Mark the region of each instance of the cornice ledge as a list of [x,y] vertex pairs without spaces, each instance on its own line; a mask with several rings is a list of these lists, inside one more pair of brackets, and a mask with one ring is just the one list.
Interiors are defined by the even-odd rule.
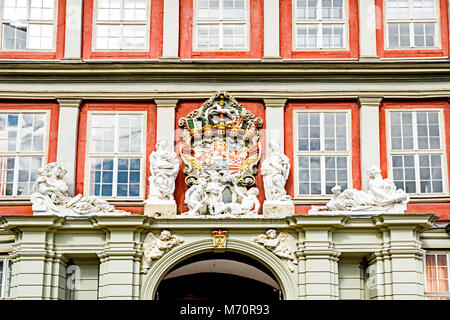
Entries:
[[287,98],[263,98],[264,105],[267,109],[268,107],[272,108],[284,108],[286,104],[287,100]]
[[162,98],[158,98],[154,99],[154,101],[156,105],[157,108],[176,108],[178,103],[179,99],[171,98],[166,98],[160,97]]
[[82,98],[59,98],[57,97],[56,99],[58,103],[60,108],[78,108],[80,107],[82,102]]
[[343,215],[298,215],[294,216],[285,218],[291,223],[289,224],[301,227],[304,229],[309,228],[307,229],[314,228],[320,228],[322,229],[327,227],[330,228],[337,227],[341,227],[345,225],[348,221],[350,217]]
[[61,227],[66,218],[53,215],[5,215],[1,217],[2,225],[5,229],[15,228],[34,227],[46,227],[50,228]]
[[372,222],[376,228],[383,228],[387,227],[391,229],[397,229],[401,228],[414,229],[421,232],[432,227],[439,217],[433,213],[422,213],[418,214],[383,214],[376,216],[372,217]]
[[[136,228],[143,227],[146,223],[149,217],[142,215],[130,215],[128,216],[90,216],[88,217],[93,226],[94,227],[105,228],[103,227],[122,228],[126,229],[129,228]],[[76,219],[79,220],[78,216]],[[73,217],[71,217],[74,221]]]
[[359,96],[358,99],[358,103],[360,107],[364,106],[365,107],[374,107],[379,108],[381,102],[383,98],[384,97],[373,97]]

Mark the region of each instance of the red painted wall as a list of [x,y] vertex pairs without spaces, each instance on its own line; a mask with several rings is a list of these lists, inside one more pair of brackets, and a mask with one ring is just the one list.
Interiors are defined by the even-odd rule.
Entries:
[[441,49],[413,49],[407,50],[403,49],[399,50],[384,50],[384,33],[383,0],[375,0],[376,20],[376,31],[377,51],[377,55],[380,57],[392,58],[419,57],[449,56],[449,40],[447,0],[440,0],[440,16],[438,20],[440,23],[441,45]]
[[[286,183],[286,189],[288,194],[292,197],[294,197],[294,162],[295,160],[293,147],[294,145],[293,138],[294,140],[293,116],[295,110],[309,110],[313,111],[322,110],[340,110],[344,109],[351,110],[352,129],[352,176],[353,188],[357,189],[361,189],[360,145],[360,139],[359,134],[360,128],[359,111],[359,107],[357,103],[352,101],[347,101],[337,102],[333,101],[327,102],[313,102],[309,103],[305,102],[301,102],[289,101],[285,108],[285,120],[284,124],[285,130],[285,143],[284,145],[285,153],[290,160],[291,165],[289,177]],[[296,205],[295,210],[296,214],[306,214],[311,207],[311,205]]]
[[[450,168],[450,117],[449,102],[442,100],[412,100],[408,101],[383,101],[380,107],[379,125],[380,129],[380,155],[381,163],[380,165],[383,177],[387,177],[387,139],[386,116],[386,109],[403,109],[426,108],[443,109],[444,121],[444,128],[441,132],[445,132],[445,139],[447,155],[447,168]],[[407,213],[435,213],[440,216],[440,221],[450,221],[450,203],[409,203],[407,207]],[[450,182],[450,169],[447,176]]]
[[263,54],[264,40],[264,0],[250,0],[250,21],[249,25],[250,29],[250,47],[248,51],[193,51],[193,0],[180,0],[180,31],[179,50],[180,58],[188,59],[203,58],[262,58]]
[[[57,103],[49,102],[21,103],[19,102],[2,102],[0,105],[0,109],[13,110],[50,110],[49,136],[48,153],[47,159],[48,163],[56,161],[57,152],[58,134],[59,105]],[[31,206],[0,206],[0,215],[10,214],[25,215],[31,215],[32,213]]]
[[163,36],[163,6],[164,0],[152,0],[151,3],[150,31],[150,43],[148,51],[142,51],[138,52],[134,51],[93,51],[92,49],[94,13],[93,10],[93,0],[84,1],[83,10],[83,20],[82,55],[83,59],[157,59],[162,56]]
[[[263,119],[263,125],[260,129],[261,137],[260,139],[262,151],[261,159],[258,165],[258,173],[255,186],[259,188],[259,194],[258,198],[261,204],[261,211],[262,209],[262,205],[265,197],[264,194],[263,180],[260,174],[260,167],[262,162],[265,158],[265,111],[263,103],[255,101],[245,100],[239,100],[238,102],[244,105],[245,108],[254,114],[254,115]],[[175,140],[175,152],[179,154],[179,147],[182,136],[183,130],[178,126],[178,122],[182,117],[186,117],[190,112],[198,108],[203,104],[204,100],[200,101],[181,101],[178,105],[176,110],[175,127],[177,128]],[[180,157],[180,170],[176,180],[176,184],[175,188],[174,197],[177,203],[178,209],[178,213],[182,213],[188,211],[188,207],[184,203],[187,187],[185,180],[186,175],[183,173],[184,165]]]
[[57,10],[56,37],[56,44],[55,51],[44,51],[46,52],[29,50],[23,51],[0,51],[0,59],[61,59],[64,55],[65,34],[66,12],[66,0],[59,0]]
[[358,5],[358,0],[348,0],[348,8],[349,28],[348,32],[349,42],[349,49],[340,51],[334,50],[319,50],[313,51],[301,50],[293,51],[293,39],[295,34],[293,30],[293,10],[295,10],[292,0],[280,0],[280,55],[285,59],[307,59],[318,58],[322,59],[331,58],[357,58],[359,55],[359,28]]
[[[147,136],[146,145],[146,178],[143,182],[145,185],[145,192],[144,197],[147,197],[149,187],[147,177],[150,176],[149,156],[151,152],[155,150],[156,138],[156,105],[153,103],[146,103],[106,102],[87,102],[82,105],[80,112],[78,144],[77,159],[75,193],[84,193],[84,183],[86,152],[87,116],[89,111],[147,111],[147,132],[142,133]],[[143,207],[119,207],[122,209],[136,213],[143,213],[144,209]]]

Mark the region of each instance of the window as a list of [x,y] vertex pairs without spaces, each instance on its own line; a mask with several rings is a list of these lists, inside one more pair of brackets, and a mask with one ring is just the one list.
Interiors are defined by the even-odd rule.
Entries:
[[438,12],[439,4],[436,0],[385,0],[385,19],[387,38],[387,42],[386,47],[390,49],[394,48],[422,48],[429,47],[434,48],[440,46],[439,41],[439,26],[438,22],[439,10]]
[[340,111],[338,112],[297,112],[294,118],[296,122],[294,125],[297,131],[297,137],[295,145],[296,154],[295,165],[294,169],[296,174],[296,195],[319,195],[332,194],[331,190],[335,185],[340,185],[343,190],[351,186],[350,167],[351,169],[351,152],[350,129],[351,117],[349,111]]
[[240,49],[244,50],[248,47],[247,43],[248,39],[247,35],[248,31],[248,5],[247,0],[197,0],[195,11],[195,45],[197,50],[220,49]]
[[32,188],[37,176],[37,170],[41,168],[46,162],[47,158],[46,153],[48,142],[48,120],[49,114],[46,112],[33,113],[29,112],[20,112],[12,113],[0,113],[0,196],[26,196],[32,193]]
[[94,42],[93,46],[94,50],[148,50],[149,36],[149,0],[97,0],[96,5],[94,19],[95,19]]
[[402,189],[411,194],[442,194],[446,192],[445,167],[445,149],[442,132],[444,132],[442,114],[440,110],[429,110],[401,111],[389,111],[389,126],[390,130],[389,149],[391,175],[397,187]]
[[55,42],[57,9],[55,0],[0,0],[2,12],[1,13],[2,20],[1,37],[1,48],[4,50],[51,50],[55,49]]
[[296,39],[295,44],[295,49],[342,49],[347,47],[347,23],[348,23],[346,3],[344,0],[295,0],[295,35]]
[[87,187],[86,194],[105,197],[132,198],[142,198],[144,193],[145,163],[145,141],[143,132],[145,132],[145,117],[144,113],[113,113],[91,112],[88,118],[89,123],[88,142],[88,155],[86,171]]
[[426,297],[431,300],[450,300],[449,279],[449,256],[448,252],[440,252],[438,253],[427,253],[425,260],[426,277],[425,294]]
[[9,298],[10,296],[11,274],[12,276],[12,264],[11,260],[3,257],[0,257],[0,298]]

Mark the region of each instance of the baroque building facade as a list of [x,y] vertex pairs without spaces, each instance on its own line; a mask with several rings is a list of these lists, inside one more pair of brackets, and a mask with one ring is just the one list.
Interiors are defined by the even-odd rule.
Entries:
[[[252,295],[262,299],[449,299],[450,214],[449,171],[450,120],[449,41],[448,0],[4,0],[0,0],[0,193],[0,299],[216,299],[231,294],[237,297]],[[404,210],[390,210],[384,200],[369,211],[360,197],[372,193],[368,173],[372,167],[380,168],[380,181],[393,181],[389,188],[405,190]],[[263,163],[277,152],[280,165],[287,162],[284,179],[267,180],[271,173]],[[220,136],[222,128],[224,142],[235,133],[238,146],[240,133],[246,142],[240,147],[213,143],[212,149],[202,149],[203,140]],[[233,167],[241,176],[226,175]],[[211,280],[223,291],[211,290]],[[204,177],[206,187],[195,189]],[[210,195],[203,202],[202,191]],[[239,160],[241,150],[249,151]]]

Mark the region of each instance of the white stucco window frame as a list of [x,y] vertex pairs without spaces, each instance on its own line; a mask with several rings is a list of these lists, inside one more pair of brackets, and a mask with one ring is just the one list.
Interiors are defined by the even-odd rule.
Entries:
[[[198,13],[197,6],[198,0],[193,0],[193,21],[192,40],[193,51],[200,52],[244,52],[250,50],[250,0],[245,0],[245,20],[239,20],[223,19],[223,0],[219,0],[219,9],[220,17],[218,20],[210,19],[198,19],[197,15]],[[244,48],[223,48],[223,28],[220,27],[227,24],[240,24],[245,26],[245,35]],[[198,42],[197,31],[198,25],[202,25],[202,24],[206,25],[215,24],[219,25],[219,48],[198,48]]]
[[[303,200],[307,199],[316,200],[326,200],[331,198],[331,194],[326,194],[325,163],[324,156],[338,156],[347,157],[347,188],[353,188],[352,171],[352,127],[351,110],[347,109],[302,109],[293,111],[293,166],[292,164],[294,175],[294,199]],[[322,151],[298,151],[298,113],[320,113],[320,142]],[[299,194],[299,174],[298,157],[300,156],[313,156],[320,157],[321,161],[320,167],[321,173],[321,188],[322,194],[318,195],[308,194]],[[324,148],[325,145],[324,140],[324,113],[341,113],[346,114],[346,134],[347,138],[346,142],[347,150],[343,151],[325,151]]]
[[[42,157],[42,166],[46,166],[48,159],[49,142],[50,124],[50,110],[29,110],[9,109],[7,110],[1,110],[0,114],[44,114],[45,125],[44,136],[43,151],[40,152],[36,151],[28,151],[0,152],[0,157],[14,157],[15,161],[13,184],[13,194],[17,194],[18,182],[19,170],[18,161],[20,157],[27,157],[38,156]],[[4,196],[0,196],[0,200],[28,200],[30,197],[30,195],[23,196],[19,195],[14,195],[10,196],[6,195]],[[20,136],[21,128],[18,126],[17,138]],[[19,139],[17,139],[16,144],[18,143]]]
[[[386,126],[386,141],[388,172],[388,177],[393,179],[393,174],[392,155],[413,155],[415,159],[415,173],[416,191],[420,191],[420,168],[418,160],[418,155],[441,155],[441,161],[443,188],[443,193],[424,193],[418,192],[409,194],[411,198],[433,198],[437,196],[448,196],[449,194],[447,160],[445,134],[445,122],[442,108],[410,108],[408,109],[389,109],[385,110]],[[417,139],[418,139],[417,130],[416,112],[439,112],[440,145],[441,149],[419,149]],[[391,112],[412,112],[413,139],[414,150],[392,150],[391,139]]]
[[[441,39],[441,30],[440,7],[440,0],[434,0],[435,18],[433,19],[429,18],[425,19],[412,19],[412,4],[413,0],[408,0],[409,6],[409,18],[401,18],[397,19],[387,18],[387,0],[383,0],[383,13],[384,43],[384,51],[397,50],[434,50],[442,48]],[[409,25],[410,47],[389,47],[389,40],[388,23],[408,23]],[[414,46],[414,35],[413,24],[415,23],[435,23],[435,30],[436,46]]]
[[[424,256],[423,260],[423,264],[424,286],[425,292],[424,294],[426,299],[429,298],[446,298],[450,299],[450,252],[448,251],[431,250],[429,251],[427,250],[425,255]],[[426,262],[426,255],[446,255],[447,263],[447,279],[449,282],[449,291],[436,291],[438,292],[428,290],[428,283],[426,267],[427,267]]]
[[[55,52],[56,48],[58,23],[58,19],[59,1],[54,0],[53,20],[34,20],[27,18],[26,21],[29,24],[37,23],[45,25],[53,25],[53,41],[51,49],[27,49],[29,48],[21,49],[3,49],[3,21],[11,21],[7,19],[3,19],[4,4],[4,0],[0,0],[0,51],[9,52],[21,52],[25,51],[34,52]],[[27,16],[29,17],[31,8],[30,1],[32,0],[28,0],[28,12]],[[30,34],[31,33],[27,32],[27,42],[28,44]]]
[[[147,5],[146,14],[146,21],[140,20],[97,20],[98,8],[98,0],[95,0],[94,3],[92,17],[93,15],[92,28],[92,52],[147,52],[150,50],[151,16],[151,0],[146,0]],[[143,49],[96,49],[97,42],[96,33],[98,25],[115,25],[122,27],[126,25],[135,25],[146,26],[145,48]],[[123,7],[124,0],[120,0],[121,2],[121,12],[123,13],[124,5]],[[121,47],[123,44],[122,32],[120,37],[120,41]]]
[[[333,20],[322,19],[322,4],[322,0],[318,0],[318,16],[321,17],[320,19],[297,19],[297,9],[296,0],[292,0],[292,49],[294,52],[317,51],[349,51],[349,0],[343,0],[343,19],[339,19]],[[321,27],[318,28],[318,36],[319,46],[314,48],[297,48],[297,24],[327,25],[325,24],[342,24],[344,27],[343,38],[344,36],[343,42],[344,46],[341,48],[323,48],[322,46],[323,40]]]
[[[105,200],[118,201],[125,201],[129,200],[140,201],[145,199],[146,177],[146,146],[147,124],[147,111],[96,111],[92,111],[88,111],[87,120],[86,142],[86,146],[84,178],[84,195],[89,195],[90,183],[90,158],[109,158],[113,159],[113,173],[112,196],[99,196]],[[117,152],[118,144],[118,135],[117,116],[115,118],[114,135],[114,152],[108,153],[100,153],[90,152],[91,144],[91,130],[92,116],[94,115],[142,115],[141,152],[139,153],[121,153]],[[117,159],[122,157],[127,158],[141,159],[140,170],[140,183],[139,196],[130,196],[126,197],[122,196],[117,196],[118,164],[118,160]]]

